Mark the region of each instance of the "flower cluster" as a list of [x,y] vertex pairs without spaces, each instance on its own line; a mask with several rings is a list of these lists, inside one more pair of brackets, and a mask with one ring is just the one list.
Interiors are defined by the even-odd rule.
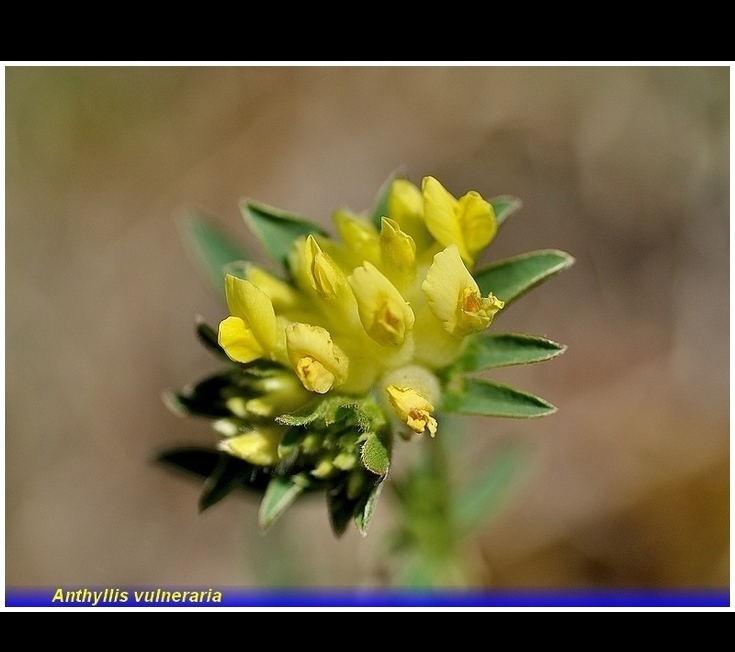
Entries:
[[505,333],[491,338],[486,332],[503,306],[541,281],[572,263],[562,252],[544,251],[504,261],[472,275],[479,256],[497,235],[499,225],[519,204],[510,198],[486,199],[473,190],[456,199],[435,177],[425,176],[420,187],[403,178],[392,178],[385,186],[371,217],[340,209],[333,215],[336,239],[307,221],[250,201],[243,204],[244,215],[273,257],[286,268],[281,275],[246,262],[228,265],[223,279],[228,313],[216,331],[201,323],[198,331],[203,342],[230,362],[230,369],[172,397],[171,403],[185,413],[208,417],[222,437],[216,446],[225,456],[211,470],[208,502],[239,485],[265,487],[260,524],[267,528],[302,491],[326,490],[333,527],[340,534],[352,518],[363,532],[389,468],[394,432],[406,439],[419,435],[441,436],[441,411],[517,417],[541,416],[555,410],[550,404],[525,392],[462,375],[496,366],[541,361],[562,352],[563,347],[544,339]]
[[470,271],[478,254],[494,238],[497,228],[493,206],[474,191],[456,200],[435,178],[425,177],[421,190],[406,180],[393,182],[386,216],[381,217],[380,230],[361,217],[342,210],[334,218],[341,241],[318,235],[302,236],[295,241],[287,259],[293,283],[286,282],[257,267],[247,265],[244,279],[226,275],[226,298],[230,316],[219,324],[219,342],[232,361],[246,364],[259,359],[274,361],[292,370],[307,391],[318,394],[336,391],[349,395],[363,395],[376,390],[378,399],[391,408],[400,421],[414,432],[436,434],[437,423],[433,413],[442,395],[434,373],[455,361],[466,335],[486,329],[503,303],[491,293],[483,297]]

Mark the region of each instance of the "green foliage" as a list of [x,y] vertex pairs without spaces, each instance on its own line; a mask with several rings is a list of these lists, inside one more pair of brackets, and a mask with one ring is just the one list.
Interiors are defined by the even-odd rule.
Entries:
[[544,338],[516,333],[490,333],[485,336],[467,337],[459,357],[452,366],[452,370],[459,373],[476,372],[494,368],[535,363],[551,359],[561,354],[566,350],[565,346]]
[[380,231],[382,218],[389,215],[389,210],[388,203],[393,182],[399,177],[399,173],[396,171],[389,176],[384,182],[380,188],[376,197],[372,214],[372,224]]
[[496,222],[499,227],[507,218],[521,208],[522,204],[520,200],[511,196],[504,195],[492,198],[489,201],[493,208],[495,214]]
[[456,377],[445,393],[442,407],[445,412],[496,417],[523,418],[533,418],[546,416],[555,412],[556,407],[536,396],[508,386],[493,382],[479,379]]
[[285,264],[288,253],[294,240],[302,236],[311,235],[326,235],[325,231],[317,225],[303,218],[260,203],[247,200],[241,203],[240,208],[244,218],[254,233],[258,236],[270,257],[279,264]]
[[293,503],[304,492],[304,486],[298,482],[298,476],[285,477],[281,476],[274,476],[269,483],[262,501],[259,508],[259,524],[262,530],[268,529]]
[[367,534],[368,527],[372,518],[384,483],[382,478],[374,484],[374,485],[365,496],[364,504],[359,509],[355,510],[354,521],[360,533],[364,536]]
[[[202,510],[210,507],[228,494],[237,489],[247,490],[262,493],[270,480],[270,475],[264,467],[255,466],[216,450],[195,446],[187,446],[168,449],[158,454],[154,461],[179,473],[205,481],[200,506]],[[222,492],[227,485],[228,491]],[[216,501],[212,497],[219,496]]]
[[390,464],[390,457],[388,449],[376,434],[370,432],[361,448],[361,460],[366,468],[377,475],[382,476],[387,475]]
[[455,525],[461,534],[468,534],[493,518],[507,499],[510,492],[518,484],[523,471],[528,465],[528,456],[524,448],[515,442],[508,442],[497,450],[479,471],[458,490],[457,494],[453,496],[451,509]]
[[245,252],[217,227],[211,218],[200,212],[194,210],[179,224],[183,239],[201,274],[217,292],[224,296],[224,281],[225,271],[228,265],[246,258]]
[[209,352],[213,354],[221,360],[229,362],[229,358],[222,347],[220,345],[218,339],[218,334],[216,330],[206,323],[201,318],[197,318],[196,333],[200,342]]
[[574,259],[569,255],[563,252],[554,250],[543,250],[528,253],[502,260],[475,272],[474,276],[483,294],[493,293],[497,297],[505,302],[506,306],[553,276],[567,269],[574,263]]

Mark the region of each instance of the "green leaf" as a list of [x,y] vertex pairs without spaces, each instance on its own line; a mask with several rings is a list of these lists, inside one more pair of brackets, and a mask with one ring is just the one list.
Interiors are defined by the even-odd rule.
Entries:
[[565,346],[544,338],[516,333],[492,333],[482,337],[467,338],[462,350],[453,367],[453,371],[461,373],[475,372],[500,367],[535,363],[551,359],[561,354],[566,350]]
[[155,462],[171,468],[176,471],[184,473],[201,479],[205,479],[211,475],[217,467],[222,454],[216,450],[193,446],[173,448],[163,451],[156,456]]
[[259,524],[262,530],[266,530],[283,514],[304,491],[304,487],[297,483],[293,476],[284,477],[276,476],[269,483],[259,509]]
[[227,393],[233,386],[233,378],[230,372],[211,376],[190,387],[185,388],[181,393],[170,392],[164,392],[163,399],[167,406],[174,412],[188,416],[196,416],[210,418],[219,418],[231,416],[231,412],[226,405]]
[[310,424],[317,420],[321,419],[328,425],[334,422],[337,412],[342,406],[342,397],[337,396],[327,397],[319,396],[302,407],[292,412],[277,416],[275,420],[279,425],[293,426],[305,426]]
[[517,485],[521,472],[528,466],[528,457],[522,447],[515,443],[509,443],[493,454],[489,461],[466,486],[459,490],[453,501],[453,514],[458,528],[464,533],[468,533],[493,516],[511,491]]
[[394,180],[400,177],[399,171],[394,171],[382,184],[378,192],[372,214],[372,220],[375,227],[380,231],[382,224],[382,217],[389,216],[388,210],[389,208],[388,203],[392,186]]
[[203,276],[217,292],[224,296],[224,270],[229,264],[246,258],[246,253],[218,228],[210,218],[199,212],[192,212],[180,223],[180,229],[184,242]]
[[263,467],[255,467],[242,460],[237,459],[216,450],[195,446],[172,448],[162,452],[155,458],[156,462],[172,469],[173,470],[205,481],[218,471],[223,459],[229,460],[232,465],[231,470],[235,471],[239,466],[239,479],[233,488],[236,489],[251,490],[261,493],[265,490],[270,477]]
[[483,294],[492,293],[507,305],[551,277],[569,268],[574,262],[574,258],[566,253],[554,250],[543,250],[527,253],[511,258],[499,261],[473,274]]
[[307,428],[297,427],[291,427],[286,432],[278,446],[278,454],[280,458],[286,458],[295,453],[303,440],[307,436],[308,432]]
[[510,215],[514,213],[522,207],[522,202],[517,198],[505,195],[492,198],[488,200],[493,207],[497,224],[499,227]]
[[206,323],[201,317],[197,317],[196,334],[202,345],[215,355],[220,358],[229,362],[232,362],[224,350],[220,345],[218,339],[218,331]]
[[341,484],[328,490],[326,495],[328,512],[331,526],[335,536],[340,537],[344,534],[355,513],[355,501],[348,498],[344,484]]
[[278,416],[275,420],[281,425],[294,426],[305,426],[318,421],[320,427],[328,427],[338,422],[344,424],[355,424],[361,432],[380,430],[386,424],[385,415],[372,397],[364,397],[360,398],[338,395],[319,397],[293,412]]
[[240,206],[242,214],[251,229],[260,239],[271,258],[280,264],[284,264],[292,244],[299,237],[311,234],[318,235],[328,235],[321,227],[301,217],[289,214],[276,208],[244,199]]
[[380,476],[386,475],[389,469],[390,463],[390,456],[388,450],[378,436],[371,432],[367,437],[361,449],[361,459],[364,466],[373,473]]
[[354,516],[355,523],[360,533],[364,536],[367,534],[367,530],[372,517],[383,486],[382,478],[369,492],[364,504]]
[[253,468],[250,464],[226,454],[222,454],[218,464],[211,476],[206,479],[199,502],[199,511],[204,511],[218,502],[237,489],[243,488],[243,484],[250,475]]
[[545,416],[556,412],[556,407],[537,396],[500,384],[479,379],[456,377],[452,382],[450,388],[446,391],[442,407],[444,411],[486,416],[516,418],[533,418]]

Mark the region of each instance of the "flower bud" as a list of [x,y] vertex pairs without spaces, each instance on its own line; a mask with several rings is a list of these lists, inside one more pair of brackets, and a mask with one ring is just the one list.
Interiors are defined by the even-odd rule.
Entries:
[[411,308],[391,282],[375,267],[367,261],[360,267],[356,268],[348,280],[353,290],[357,303],[360,319],[368,335],[382,346],[397,346],[402,344],[414,323],[414,315]]
[[321,327],[300,323],[290,324],[286,329],[286,345],[288,358],[297,375],[305,388],[311,391],[324,394],[334,386],[341,384],[347,376],[348,368],[348,359],[337,345],[333,341],[328,331]]

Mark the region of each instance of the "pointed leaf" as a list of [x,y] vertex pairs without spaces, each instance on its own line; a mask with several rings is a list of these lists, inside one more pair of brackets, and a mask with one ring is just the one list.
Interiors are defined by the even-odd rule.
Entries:
[[183,472],[187,474],[201,479],[205,479],[211,475],[217,467],[222,454],[216,450],[193,446],[173,448],[163,451],[156,456],[155,462],[171,468],[176,471]]
[[355,513],[354,520],[356,525],[361,534],[365,537],[370,522],[374,513],[375,507],[383,487],[383,480],[381,479],[370,491],[364,504],[356,514]]
[[497,224],[499,227],[510,215],[514,213],[522,207],[521,201],[517,198],[505,195],[492,198],[488,200],[493,207]]
[[309,234],[328,235],[321,227],[301,217],[293,215],[269,206],[251,201],[247,200],[240,203],[241,213],[252,230],[260,239],[271,258],[279,264],[284,264],[291,246],[295,239]]
[[223,458],[231,458],[241,471],[239,480],[234,489],[253,490],[260,493],[264,491],[270,476],[264,471],[263,467],[255,467],[242,460],[238,460],[216,450],[195,446],[172,448],[162,452],[155,458],[156,462],[174,470],[199,479],[207,480],[216,472]]
[[574,258],[564,252],[553,250],[542,250],[524,254],[511,258],[499,261],[473,274],[483,294],[492,293],[507,305],[546,280],[570,267],[574,262]]
[[291,427],[286,432],[278,446],[278,454],[280,458],[285,458],[295,453],[303,440],[307,435],[309,431],[305,428],[301,427]]
[[510,443],[493,454],[489,461],[464,488],[459,491],[454,500],[453,512],[458,528],[465,533],[468,533],[493,516],[509,493],[518,482],[521,473],[528,465],[528,457],[523,449],[515,443]]
[[287,510],[304,490],[304,488],[296,482],[292,476],[286,477],[276,476],[269,483],[259,509],[259,524],[262,530],[266,530]]
[[370,433],[368,436],[361,449],[361,458],[362,462],[366,468],[377,475],[383,476],[387,474],[390,464],[390,455],[386,447],[376,434]]
[[180,229],[184,242],[203,276],[217,292],[224,296],[224,269],[232,263],[246,258],[245,252],[217,227],[210,218],[199,212],[193,212],[181,222]]
[[454,371],[462,373],[473,372],[500,367],[535,363],[551,359],[559,355],[566,350],[565,346],[544,338],[516,333],[492,333],[482,337],[467,338],[462,350],[453,367]]
[[304,426],[319,421],[319,425],[328,426],[338,422],[344,424],[356,424],[361,431],[374,430],[382,427],[385,423],[385,418],[383,413],[371,397],[358,398],[339,395],[319,396],[302,407],[292,412],[276,417],[276,421],[281,425],[296,426]]
[[218,339],[218,332],[204,321],[201,317],[197,317],[196,333],[203,346],[218,357],[229,362],[231,361],[224,350],[220,345]]
[[326,419],[338,410],[340,406],[339,397],[325,397],[319,396],[302,407],[292,412],[277,416],[275,420],[279,425],[294,426],[305,426],[312,423],[318,419]]
[[219,418],[231,416],[231,412],[226,405],[226,391],[233,387],[234,382],[231,373],[225,373],[211,376],[190,387],[185,388],[181,393],[165,392],[163,396],[164,401],[171,410],[181,414],[211,418]]
[[382,217],[388,216],[388,204],[391,188],[394,180],[400,176],[398,171],[394,171],[382,184],[378,192],[372,214],[372,221],[375,227],[380,231],[382,224]]
[[333,531],[336,537],[341,537],[345,532],[355,512],[355,501],[348,498],[344,485],[340,485],[327,491],[327,505],[330,523]]
[[222,454],[218,464],[211,476],[206,479],[199,502],[199,511],[204,511],[218,502],[237,489],[243,488],[243,484],[250,475],[253,468],[250,464],[226,454]]
[[505,385],[478,379],[456,377],[453,382],[454,387],[449,388],[445,394],[443,405],[443,411],[486,416],[516,418],[534,418],[548,415],[556,412],[556,407],[541,398]]

